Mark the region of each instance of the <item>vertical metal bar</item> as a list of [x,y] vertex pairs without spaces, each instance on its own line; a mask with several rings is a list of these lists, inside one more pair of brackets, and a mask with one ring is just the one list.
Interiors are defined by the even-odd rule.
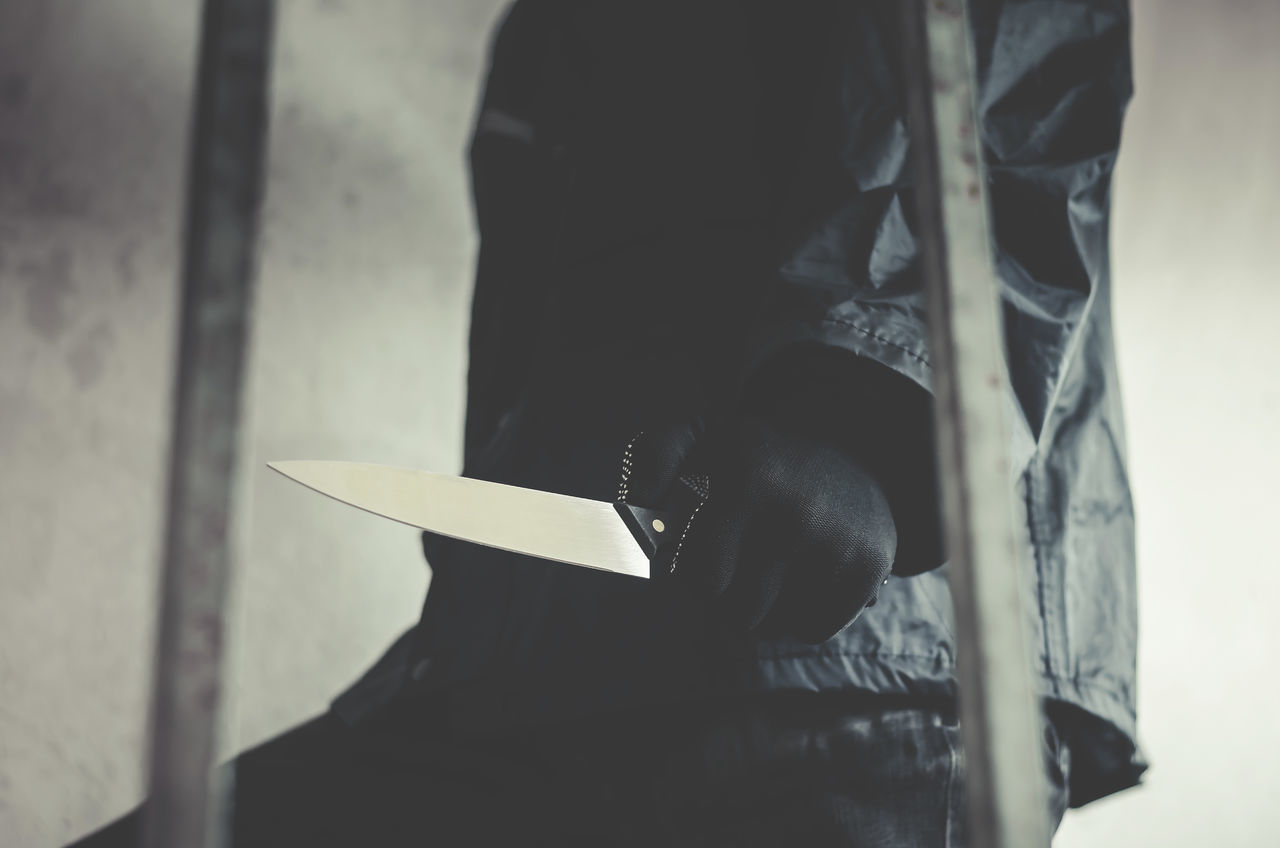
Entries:
[[965,0],[911,0],[903,3],[908,86],[937,408],[937,440],[947,544],[957,622],[960,706],[969,806],[969,844],[986,848],[1025,848],[1049,844],[1040,720],[1033,695],[1018,564],[1015,553],[1006,416],[1007,374],[988,220],[986,186],[977,111],[972,36]]
[[188,175],[179,351],[169,466],[167,514],[152,711],[149,797],[143,843],[154,848],[203,848],[221,840],[213,773],[223,654],[226,586],[235,548],[233,526],[243,367],[249,324],[267,121],[268,83],[274,12],[274,0],[206,0],[203,11]]

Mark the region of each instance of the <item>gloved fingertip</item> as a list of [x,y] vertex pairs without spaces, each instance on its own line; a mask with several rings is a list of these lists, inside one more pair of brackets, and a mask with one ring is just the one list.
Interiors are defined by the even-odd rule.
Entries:
[[650,427],[638,432],[624,447],[618,497],[620,501],[650,508],[660,508],[679,479],[697,442],[699,430],[695,420],[687,420]]

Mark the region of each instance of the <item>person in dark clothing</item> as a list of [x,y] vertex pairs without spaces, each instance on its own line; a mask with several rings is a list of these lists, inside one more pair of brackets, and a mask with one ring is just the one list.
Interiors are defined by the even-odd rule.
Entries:
[[[955,717],[954,640],[947,572],[939,542],[926,339],[894,1],[517,0],[499,26],[471,147],[473,191],[481,240],[472,318],[464,474],[607,501],[618,491],[623,450],[633,451],[625,486],[630,503],[659,506],[685,474],[709,474],[712,488],[671,573],[646,582],[557,565],[427,534],[423,546],[434,575],[420,622],[321,717],[237,758],[234,845],[496,845],[963,845],[963,765]],[[1039,689],[1046,709],[1045,772],[1051,816],[1137,783],[1145,766],[1136,742],[1133,519],[1111,333],[1108,240],[1110,180],[1131,85],[1126,0],[973,0],[971,8],[1014,425],[1010,448]],[[79,844],[126,845],[138,826],[132,815]]]

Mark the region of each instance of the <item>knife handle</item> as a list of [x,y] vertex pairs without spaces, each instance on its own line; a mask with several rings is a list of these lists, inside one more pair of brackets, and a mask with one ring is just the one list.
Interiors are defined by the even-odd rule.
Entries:
[[674,573],[682,543],[695,516],[705,503],[709,493],[709,478],[692,476],[680,478],[663,510],[655,510],[621,502],[614,503],[616,510],[651,563],[651,576],[663,572]]

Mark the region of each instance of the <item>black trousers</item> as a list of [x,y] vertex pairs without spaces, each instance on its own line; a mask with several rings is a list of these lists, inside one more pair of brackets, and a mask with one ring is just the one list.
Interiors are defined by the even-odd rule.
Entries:
[[[871,703],[824,695],[772,695],[741,703],[672,709],[660,714],[617,715],[580,723],[469,739],[423,728],[421,717],[388,715],[353,728],[326,714],[237,757],[230,843],[234,848],[445,846],[736,846],[939,846],[965,846],[962,760],[958,728],[945,709]],[[1055,828],[1066,810],[1069,755],[1050,726],[1044,743],[1050,815]],[[81,848],[120,848],[137,844],[140,817],[137,811],[75,844]]]

